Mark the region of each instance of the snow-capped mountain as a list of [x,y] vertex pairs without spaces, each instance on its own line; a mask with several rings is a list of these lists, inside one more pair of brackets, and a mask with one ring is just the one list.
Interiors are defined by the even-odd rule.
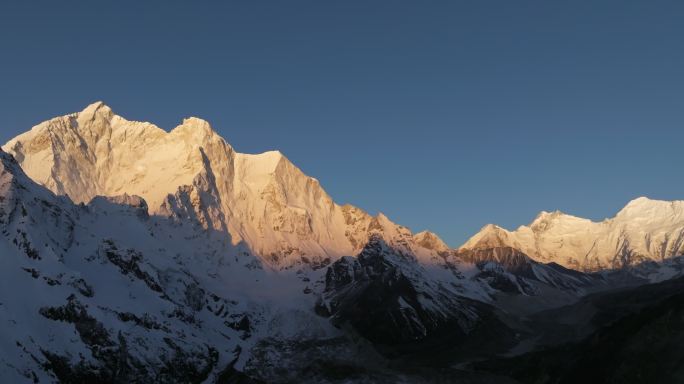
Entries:
[[[433,233],[426,231],[413,235],[408,229],[391,221],[381,213],[373,217],[357,207],[336,204],[315,179],[305,175],[279,152],[273,151],[255,155],[238,153],[203,120],[196,118],[185,119],[181,125],[168,132],[148,123],[132,122],[114,114],[110,108],[100,101],[86,107],[83,111],[49,120],[8,142],[3,148],[14,156],[29,176],[58,195],[68,195],[75,203],[86,203],[99,195],[112,197],[124,194],[142,197],[147,203],[150,214],[173,218],[177,222],[198,221],[205,229],[221,233],[238,251],[256,256],[260,264],[279,270],[305,265],[314,269],[328,264],[344,256],[355,255],[363,250],[371,236],[378,233],[389,246],[410,254],[423,265],[455,270],[454,265],[468,264],[453,254],[447,245]],[[480,288],[466,289],[459,283],[460,293],[480,298],[487,297]]]
[[315,313],[326,270],[323,265],[306,264],[307,270],[273,272],[260,266],[260,259],[227,241],[224,232],[204,229],[199,218],[185,219],[149,214],[146,201],[136,196],[95,197],[88,205],[76,205],[66,197],[56,195],[28,178],[11,155],[1,152],[0,157],[0,225],[2,229],[0,267],[0,376],[3,382],[136,382],[221,383],[255,377],[271,382],[292,382],[294,378],[283,374],[293,364],[312,364],[311,353],[321,360],[320,344],[330,348],[330,359],[357,361],[359,349],[325,317]]
[[459,250],[469,250],[508,247],[516,249],[541,262],[554,262],[569,268],[592,271],[632,266],[649,261],[661,262],[669,258],[684,254],[684,201],[661,201],[640,197],[630,202],[614,217],[598,222],[569,215],[559,212],[541,212],[533,222],[514,231],[509,231],[495,225],[488,225],[466,242]]
[[110,108],[98,101],[77,113],[49,120],[8,142],[3,149],[13,155],[30,177],[59,195],[67,195],[76,203],[87,203],[97,195],[112,196],[126,194],[140,196],[146,200],[152,214],[172,215],[180,218],[197,217],[206,228],[226,232],[234,244],[243,243],[265,263],[279,269],[304,261],[317,262],[359,252],[368,238],[367,228],[385,226],[391,231],[401,229],[383,217],[372,217],[356,207],[336,205],[316,179],[306,176],[277,150],[255,155],[238,153],[211,129],[207,122],[197,118],[189,118],[169,133],[151,124],[129,121],[114,114]]
[[[245,373],[269,381],[293,381],[277,367],[312,364],[304,356],[311,352],[321,359],[316,342],[330,346],[330,358],[361,362],[357,349],[343,330],[345,319],[339,309],[342,288],[331,285],[333,270],[357,249],[366,256],[380,240],[387,255],[386,268],[409,277],[415,292],[393,292],[392,299],[416,328],[413,340],[436,336],[428,325],[436,321],[461,327],[460,334],[469,334],[492,310],[492,295],[497,291],[468,271],[472,264],[447,262],[442,241],[432,235],[414,237],[409,230],[380,215],[373,217],[354,207],[335,205],[315,180],[305,176],[277,151],[255,156],[238,154],[203,123],[193,118],[169,134],[144,123],[127,123],[98,102],[80,113],[48,121],[7,144],[15,156],[0,152],[0,214],[2,258],[0,304],[1,338],[0,377],[12,381],[69,382],[150,380],[161,377],[163,382],[221,382]],[[386,276],[372,264],[365,276]],[[361,300],[375,292],[361,292],[354,296]],[[398,332],[401,322],[384,328]],[[31,172],[40,185],[27,176],[22,168]]]
[[[489,225],[459,249],[450,249],[436,234],[426,231],[415,234],[381,214],[373,217],[357,207],[336,204],[316,180],[304,174],[278,151],[252,155],[238,153],[203,120],[190,117],[169,133],[151,124],[125,120],[99,101],[76,113],[52,119],[9,141],[0,152],[0,285],[0,377],[5,382],[196,382],[219,383],[258,380],[269,382],[330,382],[329,367],[342,367],[361,381],[416,381],[414,373],[392,363],[394,358],[474,359],[505,352],[534,335],[515,316],[572,303],[588,293],[613,287],[610,275],[578,272],[562,266],[587,268],[629,265],[645,259],[659,260],[680,253],[684,204],[637,199],[615,217],[600,224],[558,213],[540,215],[531,225],[511,232]],[[633,271],[643,281],[678,277],[684,269],[678,258],[640,266]]]

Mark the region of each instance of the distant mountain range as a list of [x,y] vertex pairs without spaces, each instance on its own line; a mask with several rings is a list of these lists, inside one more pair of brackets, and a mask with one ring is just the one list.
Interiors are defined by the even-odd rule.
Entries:
[[[502,359],[525,356],[578,339],[546,337],[538,330],[556,328],[557,313],[617,289],[641,292],[658,283],[675,291],[684,266],[684,203],[636,198],[614,217],[597,223],[558,212],[542,212],[531,224],[511,231],[489,224],[458,249],[450,249],[436,234],[426,231],[415,234],[381,214],[373,216],[354,206],[336,204],[316,180],[304,174],[279,151],[254,155],[238,153],[203,120],[190,117],[169,133],[149,123],[127,121],[99,101],[76,113],[50,119],[3,145],[0,155],[0,217],[2,258],[0,300],[0,377],[5,382],[135,382],[222,383],[245,382],[421,382],[525,382],[525,377],[509,370]],[[657,291],[658,301],[672,293],[665,289]],[[620,308],[620,316],[629,316],[631,309]],[[577,325],[593,321],[590,314]]]

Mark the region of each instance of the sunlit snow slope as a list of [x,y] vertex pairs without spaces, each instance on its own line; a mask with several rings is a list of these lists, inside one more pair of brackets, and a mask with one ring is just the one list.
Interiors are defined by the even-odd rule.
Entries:
[[385,228],[390,232],[401,232],[403,228],[392,223],[385,216],[372,217],[356,207],[337,205],[315,179],[304,174],[277,150],[255,155],[238,153],[203,120],[196,118],[185,119],[181,125],[167,132],[149,123],[133,122],[116,115],[103,103],[97,102],[77,113],[51,119],[8,142],[2,149],[12,154],[30,177],[59,195],[67,195],[75,202],[88,202],[97,195],[114,196],[125,194],[141,196],[146,200],[152,214],[170,215],[180,218],[197,218],[208,228],[226,232],[233,244],[244,243],[267,264],[278,268],[287,267],[304,260],[315,262],[359,252],[368,239],[369,227]]
[[661,201],[640,197],[628,203],[615,217],[600,222],[596,222],[558,212],[541,212],[529,226],[522,226],[513,232],[494,225],[487,225],[462,246],[460,250],[468,250],[508,246],[519,250],[538,261],[554,262],[570,268],[585,270],[598,270],[631,266],[647,261],[661,261],[684,254],[684,201]]

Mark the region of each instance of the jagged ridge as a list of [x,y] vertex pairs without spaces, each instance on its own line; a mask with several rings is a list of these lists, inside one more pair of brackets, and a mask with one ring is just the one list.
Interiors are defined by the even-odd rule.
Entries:
[[660,201],[641,197],[630,202],[614,217],[598,223],[559,212],[541,212],[529,226],[522,226],[513,232],[494,225],[486,226],[463,245],[460,250],[472,250],[496,247],[509,247],[514,248],[541,262],[554,262],[569,268],[592,271],[629,267],[648,261],[661,261],[684,254],[684,201]]

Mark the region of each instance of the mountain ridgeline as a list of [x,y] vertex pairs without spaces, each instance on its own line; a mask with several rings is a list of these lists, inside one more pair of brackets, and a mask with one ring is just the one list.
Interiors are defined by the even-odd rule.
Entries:
[[[590,341],[568,350],[565,344],[581,342],[595,332],[612,337],[621,333],[608,327],[653,304],[660,315],[639,318],[646,328],[664,319],[662,304],[677,290],[684,263],[678,256],[684,253],[684,201],[666,202],[640,198],[631,202],[613,218],[597,223],[557,212],[540,214],[531,224],[511,232],[491,224],[455,250],[429,230],[415,234],[381,214],[373,216],[354,206],[336,204],[316,179],[307,176],[277,150],[255,155],[238,153],[203,120],[190,117],[169,133],[149,123],[127,121],[99,101],[79,112],[45,121],[5,144],[0,155],[0,219],[2,259],[0,301],[0,377],[5,382],[168,382],[172,383],[295,382],[474,382],[478,383],[559,382],[553,373],[524,371],[538,360],[552,368],[556,360],[539,360],[540,350],[552,349],[556,355],[570,358],[590,347]],[[601,298],[617,289],[623,292],[648,292],[653,301],[617,308]],[[582,308],[587,316],[571,320],[579,334],[564,329],[570,308]],[[526,364],[512,370],[518,360]],[[671,353],[671,343],[662,348]]]

